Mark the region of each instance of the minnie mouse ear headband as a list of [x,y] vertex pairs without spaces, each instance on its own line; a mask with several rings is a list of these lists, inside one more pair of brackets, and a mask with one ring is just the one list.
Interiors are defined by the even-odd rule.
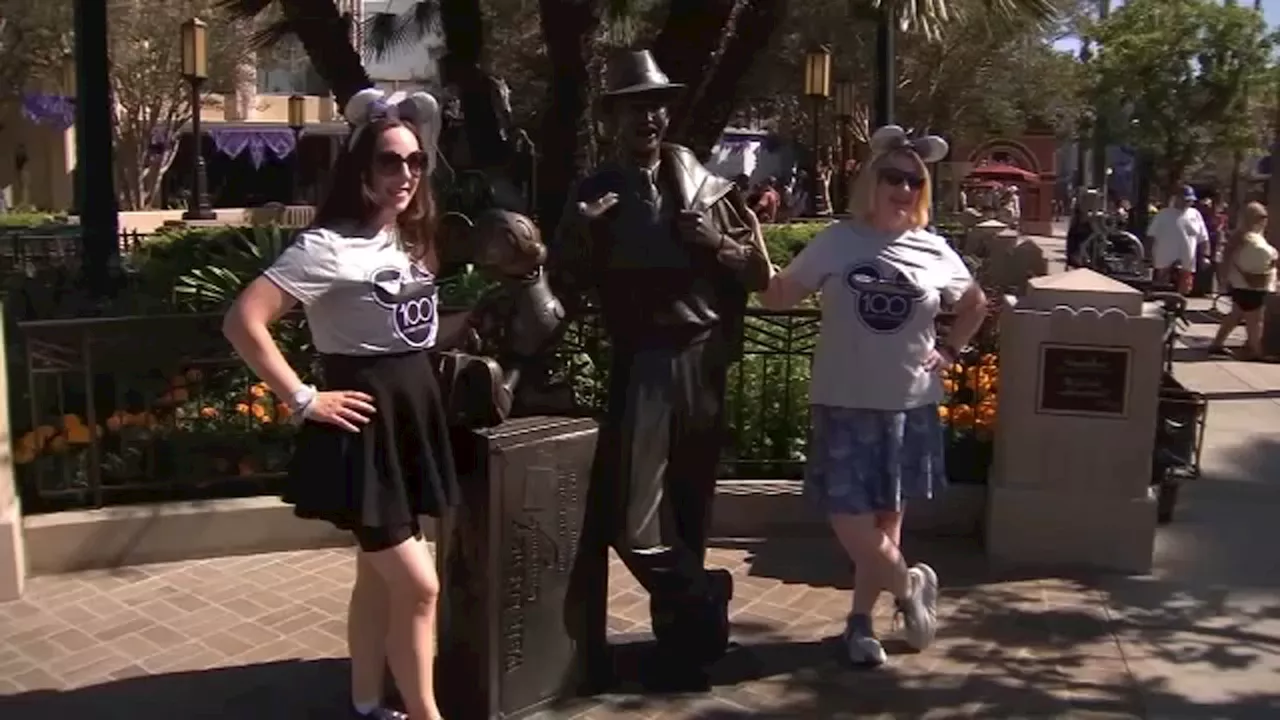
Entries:
[[434,167],[442,121],[440,104],[431,94],[420,91],[409,94],[400,91],[390,95],[376,88],[367,88],[356,93],[346,104],[343,115],[353,127],[348,140],[348,149],[354,146],[363,131],[372,123],[390,119],[397,119],[415,126],[419,132],[427,160],[426,172],[430,174]]
[[870,141],[871,153],[876,156],[889,152],[907,150],[918,155],[925,164],[940,162],[949,153],[949,145],[944,139],[932,135],[914,138],[909,138],[905,130],[898,125],[887,125],[876,130]]

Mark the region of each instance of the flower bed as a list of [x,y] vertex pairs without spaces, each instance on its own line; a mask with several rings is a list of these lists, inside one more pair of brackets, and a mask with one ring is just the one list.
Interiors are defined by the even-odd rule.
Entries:
[[989,353],[972,353],[944,372],[943,382],[947,400],[939,407],[939,413],[947,429],[947,462],[949,480],[958,483],[985,483],[990,468],[997,413],[998,391],[998,355]]

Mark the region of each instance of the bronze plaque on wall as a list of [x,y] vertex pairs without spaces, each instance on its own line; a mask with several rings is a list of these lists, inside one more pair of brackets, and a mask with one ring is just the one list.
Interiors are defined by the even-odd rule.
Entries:
[[1130,348],[1097,346],[1063,345],[1044,343],[1041,347],[1039,372],[1037,413],[1072,414],[1119,418],[1126,416],[1131,356]]

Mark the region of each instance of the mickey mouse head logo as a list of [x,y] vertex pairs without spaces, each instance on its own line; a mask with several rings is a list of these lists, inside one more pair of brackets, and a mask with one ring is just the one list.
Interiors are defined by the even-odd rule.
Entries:
[[911,318],[926,293],[901,271],[893,271],[887,279],[875,265],[863,264],[849,269],[845,276],[845,284],[856,297],[856,315],[866,327],[875,333],[892,333],[901,329]]
[[430,274],[415,266],[407,270],[389,266],[374,271],[368,278],[374,302],[390,311],[394,334],[411,347],[420,348],[429,346],[434,340],[436,333],[436,313],[437,289]]

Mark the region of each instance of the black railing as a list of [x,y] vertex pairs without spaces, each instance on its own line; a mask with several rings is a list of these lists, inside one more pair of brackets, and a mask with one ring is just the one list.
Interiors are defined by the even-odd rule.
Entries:
[[[291,452],[294,427],[286,421],[287,409],[251,376],[220,335],[220,313],[22,322],[10,347],[11,362],[17,357],[26,366],[11,385],[14,456],[24,508],[30,513],[155,501],[193,500],[275,493]],[[774,313],[753,308],[747,317],[742,358],[730,369],[727,391],[727,428],[721,476],[741,478],[796,478],[801,475],[809,424],[808,391],[810,364],[820,322],[816,308]],[[955,406],[942,412],[950,416],[958,459],[978,452],[979,469],[954,471],[959,480],[982,481],[989,458],[990,424],[994,419],[995,368],[988,354],[986,366],[975,356],[974,366],[947,380]],[[577,323],[562,347],[562,365],[581,405],[601,409],[608,371],[608,343],[594,321]],[[281,323],[281,345],[299,368],[310,368],[304,332],[292,318]]]
[[[220,314],[202,314],[19,322],[19,346],[25,346],[25,412],[14,412],[15,458],[24,505],[29,512],[163,500],[187,500],[274,492],[291,450],[293,429],[285,420],[286,409],[249,375],[219,333]],[[808,367],[817,326],[816,310],[775,314],[756,312],[748,319],[744,356],[731,371],[728,393],[730,436],[726,446],[724,471],[727,476],[752,477],[798,476],[807,426]],[[598,408],[603,401],[608,359],[607,342],[591,321],[575,328],[562,351],[580,403]],[[286,324],[284,345],[305,367],[307,354],[296,326]]]

